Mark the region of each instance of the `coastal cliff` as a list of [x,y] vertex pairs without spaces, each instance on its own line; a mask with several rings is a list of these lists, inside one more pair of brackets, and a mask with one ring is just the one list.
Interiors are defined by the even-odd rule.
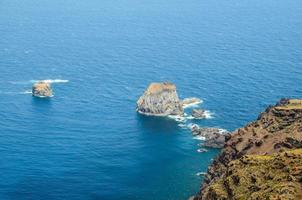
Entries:
[[240,129],[236,130],[227,140],[222,151],[209,168],[199,194],[195,196],[194,200],[213,200],[217,199],[221,200],[232,199],[302,199],[302,100],[294,99],[283,99],[274,106],[270,106],[264,112],[260,114],[257,120]]
[[138,99],[137,104],[137,111],[142,114],[149,115],[159,116],[176,115],[183,115],[184,112],[183,109],[182,103],[179,98],[176,91],[176,87],[174,84],[170,83],[151,83],[147,89],[142,96]]

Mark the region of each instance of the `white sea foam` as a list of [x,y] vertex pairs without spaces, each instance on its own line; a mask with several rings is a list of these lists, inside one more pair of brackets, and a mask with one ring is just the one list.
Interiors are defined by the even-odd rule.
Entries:
[[195,176],[202,176],[206,175],[206,172],[199,172],[195,174],[197,175]]
[[187,125],[187,128],[191,129],[196,126],[199,128],[200,127],[196,124],[190,123]]
[[203,148],[200,149],[198,149],[197,152],[202,153],[209,151]]
[[222,134],[229,133],[229,131],[225,129],[219,129],[219,133]]
[[185,124],[179,124],[177,125],[183,129],[187,129],[187,125]]
[[34,96],[37,98],[51,98],[55,96],[53,95],[49,96]]
[[192,138],[196,140],[200,140],[204,141],[205,139],[205,137],[199,135]]
[[213,119],[214,117],[214,113],[210,112],[212,111],[207,110],[206,109],[204,113],[205,119]]
[[30,90],[26,90],[28,91],[21,92],[20,94],[32,94],[32,91]]
[[50,95],[52,96],[36,96],[39,98],[50,98],[54,96],[55,95]]
[[10,84],[19,85],[24,85],[28,84],[28,81],[9,81]]
[[174,120],[178,122],[185,122],[186,120],[186,118],[182,116],[176,115],[168,115],[169,118]]
[[199,101],[196,101],[192,103],[190,103],[183,105],[183,107],[184,109],[194,107],[198,107],[199,104],[203,103],[203,100],[199,99]]
[[189,120],[193,119],[195,118],[191,115],[190,115],[185,118]]
[[45,82],[50,84],[53,83],[68,83],[69,81],[70,80],[66,80],[62,79],[64,80],[60,79],[48,79],[44,80],[33,80],[29,81],[32,83],[41,82],[39,81]]

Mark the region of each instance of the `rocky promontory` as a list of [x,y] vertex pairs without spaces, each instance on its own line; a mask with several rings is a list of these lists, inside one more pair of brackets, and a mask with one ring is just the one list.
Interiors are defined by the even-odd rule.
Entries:
[[151,83],[147,89],[142,96],[138,99],[137,104],[137,111],[142,114],[149,115],[158,116],[179,115],[183,115],[184,113],[182,103],[179,98],[176,90],[176,86],[174,84],[165,82],[166,83]]
[[268,107],[264,112],[260,114],[257,120],[237,130],[228,137],[223,149],[220,154],[213,162],[209,168],[200,191],[193,199],[198,200],[257,199],[302,199],[302,100],[296,99],[283,99],[274,106]]
[[40,82],[35,83],[32,88],[32,95],[36,97],[51,97],[53,95],[51,87],[49,83],[42,81],[38,81]]

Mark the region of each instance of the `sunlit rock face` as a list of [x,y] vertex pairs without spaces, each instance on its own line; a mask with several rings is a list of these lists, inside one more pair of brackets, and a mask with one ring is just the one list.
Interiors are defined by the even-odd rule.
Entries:
[[53,95],[52,90],[50,84],[46,82],[41,81],[36,83],[35,83],[32,88],[32,95],[36,97],[51,97]]
[[176,91],[176,87],[173,83],[164,83],[151,83],[147,89],[142,96],[138,99],[137,104],[137,111],[142,114],[149,115],[157,116],[178,115],[183,115],[184,113],[182,104],[178,96]]

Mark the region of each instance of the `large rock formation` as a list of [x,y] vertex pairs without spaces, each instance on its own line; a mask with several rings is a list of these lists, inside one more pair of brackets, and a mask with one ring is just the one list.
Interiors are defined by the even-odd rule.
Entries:
[[36,83],[35,83],[32,88],[32,95],[36,97],[50,97],[54,94],[52,94],[52,90],[50,84],[46,82],[41,81]]
[[177,94],[175,85],[171,83],[153,83],[149,85],[149,86],[142,96],[141,96],[137,102],[137,111],[142,114],[149,115],[159,116],[176,115],[183,115],[184,111],[183,110],[182,104]]
[[265,112],[261,113],[257,120],[236,131],[228,138],[224,148],[218,157],[217,157],[209,168],[203,184],[199,193],[194,200],[213,200],[217,199],[221,200],[234,199],[302,199],[302,104],[302,100],[291,100],[283,99],[277,105],[268,107]]

